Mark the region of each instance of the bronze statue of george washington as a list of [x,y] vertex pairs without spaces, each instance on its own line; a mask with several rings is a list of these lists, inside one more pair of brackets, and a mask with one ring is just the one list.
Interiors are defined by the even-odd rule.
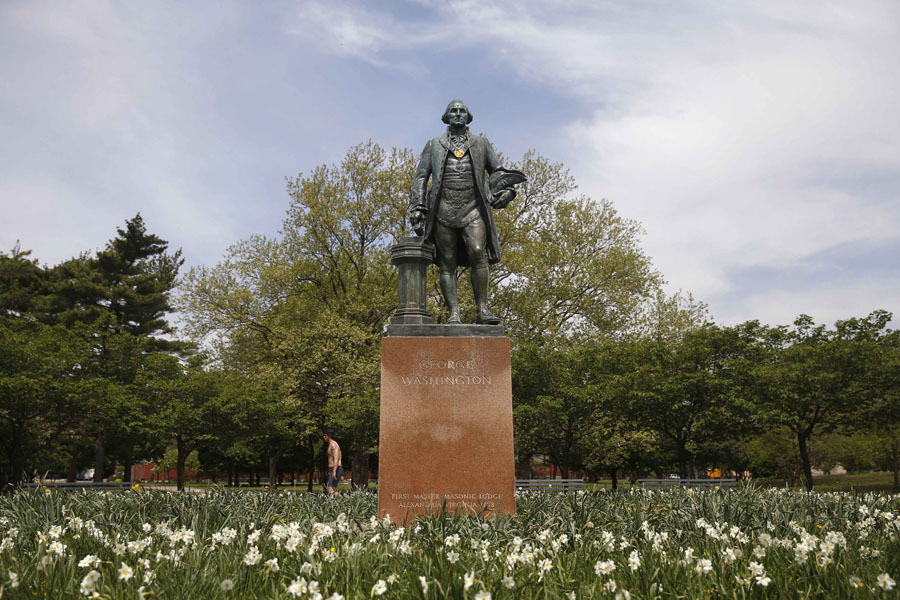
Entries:
[[[513,185],[525,181],[525,176],[519,171],[503,169],[491,144],[485,137],[471,133],[467,127],[474,117],[462,100],[453,100],[446,109],[441,119],[448,127],[446,132],[428,142],[423,151],[415,173],[409,209],[413,231],[435,245],[435,262],[438,266],[441,290],[449,311],[448,324],[460,324],[457,270],[460,266],[469,267],[477,314],[476,323],[498,325],[501,320],[490,312],[488,304],[489,266],[500,260],[499,240],[492,213],[493,208],[502,209],[517,195]],[[428,189],[429,177],[432,182]]]

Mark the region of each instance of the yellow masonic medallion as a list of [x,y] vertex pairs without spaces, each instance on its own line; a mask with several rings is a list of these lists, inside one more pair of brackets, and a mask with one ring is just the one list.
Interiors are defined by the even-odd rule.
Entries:
[[456,149],[455,151],[454,149],[454,154],[457,158],[461,158],[464,156],[465,152],[464,150],[460,149]]

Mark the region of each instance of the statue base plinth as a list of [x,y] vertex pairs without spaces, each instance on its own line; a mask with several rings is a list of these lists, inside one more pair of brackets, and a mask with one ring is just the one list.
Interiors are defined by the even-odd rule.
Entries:
[[[410,337],[383,337],[382,352],[378,501],[378,517],[389,515],[394,524],[403,525],[418,516],[445,511],[458,514],[510,515],[515,513],[515,481],[511,382],[510,339],[505,337]],[[464,326],[444,326],[433,327],[449,330]]]
[[395,323],[393,318],[390,324],[385,327],[385,337],[501,337],[505,336],[505,328],[501,325],[465,324],[424,324],[420,321],[414,321],[403,323]]

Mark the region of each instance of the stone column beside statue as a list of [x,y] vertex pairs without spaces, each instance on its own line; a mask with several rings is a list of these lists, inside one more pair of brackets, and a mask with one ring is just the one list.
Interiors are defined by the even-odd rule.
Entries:
[[426,281],[427,277],[427,267],[434,261],[434,246],[426,242],[420,237],[401,237],[391,249],[391,263],[398,267],[398,307],[390,321],[394,325],[415,325],[432,324],[434,320],[427,308]]
[[[448,131],[427,143],[416,170],[410,204],[410,223],[417,236],[401,237],[391,250],[391,260],[398,268],[398,309],[386,327],[382,345],[378,516],[389,515],[395,524],[404,524],[420,515],[446,510],[453,513],[507,515],[515,513],[515,474],[512,417],[510,341],[499,319],[489,308],[489,269],[501,256],[492,210],[505,208],[516,196],[515,185],[525,182],[522,172],[502,168],[489,141],[467,130],[473,116],[463,101],[451,101],[442,117]],[[426,282],[427,266],[436,263],[447,312],[446,324],[435,324],[427,306]],[[458,270],[467,266],[476,308],[476,323],[461,324],[458,300]]]

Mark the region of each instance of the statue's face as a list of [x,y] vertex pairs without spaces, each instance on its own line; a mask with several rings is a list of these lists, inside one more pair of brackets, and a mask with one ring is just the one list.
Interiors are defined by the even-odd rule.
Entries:
[[464,104],[459,103],[455,103],[448,109],[448,121],[450,126],[455,128],[464,127],[468,121],[468,112]]

